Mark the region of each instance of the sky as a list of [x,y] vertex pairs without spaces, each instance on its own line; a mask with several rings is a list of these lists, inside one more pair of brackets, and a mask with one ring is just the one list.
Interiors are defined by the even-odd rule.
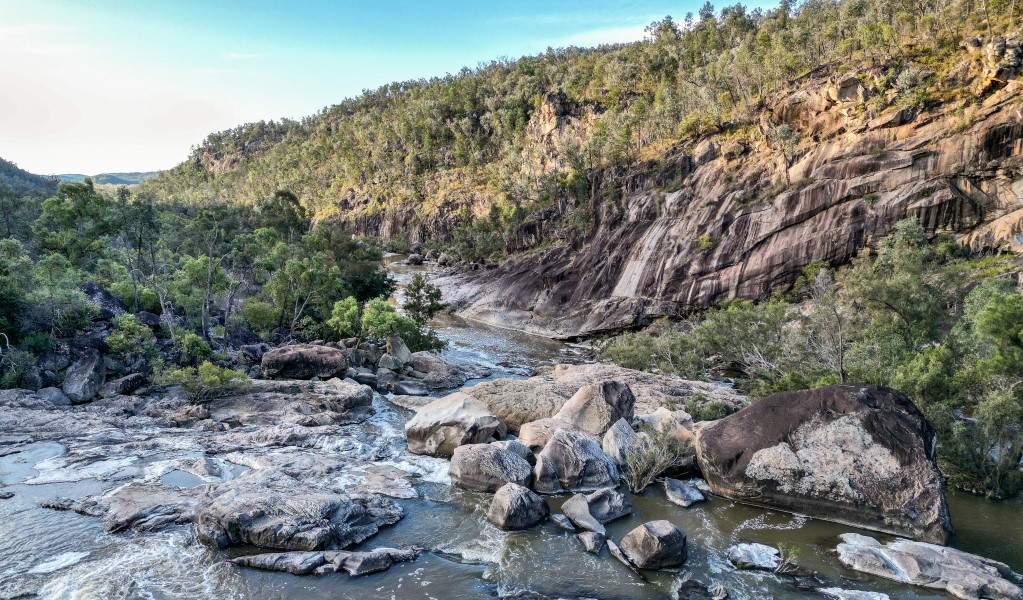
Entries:
[[502,57],[514,58],[562,46],[585,46],[641,40],[645,26],[669,14],[678,19],[697,11],[703,0],[488,1],[294,0],[0,0],[0,156],[34,173],[49,174],[164,170],[181,162],[209,133],[264,119],[299,118],[389,82],[441,75]]

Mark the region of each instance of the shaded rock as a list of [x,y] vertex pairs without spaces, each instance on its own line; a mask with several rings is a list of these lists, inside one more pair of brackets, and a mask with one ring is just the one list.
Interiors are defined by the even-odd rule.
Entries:
[[159,330],[162,325],[162,319],[159,315],[146,311],[140,311],[135,313],[135,317],[143,324],[155,330]]
[[266,353],[270,351],[270,346],[265,343],[260,343],[256,344],[252,344],[244,345],[239,348],[239,353],[244,360],[253,364],[259,364]]
[[77,361],[73,364],[65,374],[62,389],[73,404],[86,403],[96,396],[105,381],[106,370],[102,355],[97,350],[89,350]]
[[63,406],[70,405],[71,401],[63,391],[55,387],[47,387],[39,390],[35,393],[40,397],[55,406]]
[[903,395],[891,389],[869,386],[839,385],[807,391],[775,394],[721,420],[696,425],[696,449],[700,467],[713,492],[728,497],[881,531],[942,543],[949,539],[951,526],[942,477],[935,464],[935,434],[917,408]]
[[595,518],[590,514],[588,505],[584,494],[576,494],[562,505],[561,510],[572,522],[575,525],[581,529],[602,534],[606,533],[604,526]]
[[829,88],[828,93],[830,100],[841,103],[864,103],[869,97],[869,92],[858,77],[848,76],[842,78]]
[[590,514],[601,523],[607,523],[632,513],[632,507],[625,495],[613,488],[605,488],[585,495]]
[[606,537],[604,534],[590,531],[586,531],[576,535],[576,537],[582,544],[585,551],[594,554],[599,555],[605,545]]
[[316,377],[327,379],[335,377],[345,377],[348,367],[344,352],[337,348],[326,346],[307,344],[295,344],[277,348],[265,353],[261,359],[261,371],[264,377],[270,379],[310,379]]
[[417,396],[424,397],[430,395],[430,390],[424,386],[416,382],[408,380],[400,380],[390,386],[393,393],[397,395],[410,396]]
[[733,566],[739,569],[761,570],[772,571],[776,570],[781,563],[780,551],[776,548],[758,543],[741,543],[729,547],[726,552],[726,556]]
[[536,466],[536,479],[534,488],[538,493],[554,494],[566,492],[593,491],[604,488],[617,486],[619,482],[619,473],[613,461],[604,453],[596,439],[584,433],[562,429],[557,431],[538,456]]
[[571,532],[577,531],[576,527],[568,517],[560,513],[551,513],[549,516],[549,520],[561,529]]
[[326,381],[280,380],[253,380],[249,388],[241,393],[215,399],[208,404],[209,417],[218,422],[238,426],[292,424],[307,427],[360,422],[372,414],[373,389],[353,381],[334,378]]
[[399,378],[398,374],[391,370],[386,368],[378,368],[376,373],[377,383],[377,389],[383,393],[389,391],[391,385],[398,382]]
[[12,498],[16,495],[12,492],[4,491],[0,493],[0,500],[7,500]]
[[604,435],[602,441],[602,449],[615,463],[620,468],[626,464],[626,452],[637,444],[637,435],[628,422],[623,419],[616,422],[612,425]]
[[500,419],[490,413],[486,406],[475,398],[460,391],[423,406],[405,426],[406,435],[409,451],[415,454],[426,454],[436,456],[451,456],[456,447],[466,444],[479,444],[488,442],[493,436],[504,437],[504,426]]
[[[394,562],[405,562],[415,560],[418,554],[415,549],[401,550],[390,548],[379,548],[368,552],[357,552],[343,553],[343,561],[340,566],[351,576],[360,576],[387,570]],[[330,563],[335,566],[339,564],[337,559]]]
[[616,381],[605,381],[600,383],[588,385],[581,388],[563,405],[554,418],[567,422],[575,428],[601,437],[619,418],[630,422],[634,416],[635,397],[627,385]]
[[423,263],[424,259],[422,255],[415,253],[408,255],[406,260],[407,264],[412,265],[420,265]]
[[512,453],[528,462],[536,460],[528,447],[515,440],[501,440],[499,441],[490,442],[490,445]]
[[693,159],[697,166],[703,165],[717,158],[719,154],[719,148],[716,143],[709,139],[704,139],[695,147],[693,154]]
[[117,395],[127,395],[132,393],[143,386],[147,381],[146,376],[140,373],[133,373],[124,377],[108,382],[100,388],[99,393],[101,397],[106,398]]
[[378,386],[378,378],[376,374],[367,370],[359,370],[354,372],[350,369],[347,376],[349,377],[358,383],[375,388]]
[[543,449],[558,430],[576,430],[568,423],[556,418],[547,418],[523,424],[519,430],[518,441],[532,452],[537,453]]
[[664,487],[668,500],[673,503],[687,508],[698,502],[702,502],[706,500],[701,491],[694,485],[690,483],[670,478],[664,478]]
[[100,284],[92,281],[88,281],[83,283],[76,288],[84,294],[90,303],[98,309],[98,311],[93,320],[110,320],[127,312],[123,304],[118,300]]
[[545,520],[550,513],[550,509],[544,500],[526,487],[513,482],[509,482],[497,490],[491,503],[487,515],[488,520],[496,526],[504,530],[515,530],[529,528]]
[[623,553],[640,569],[661,569],[680,566],[686,561],[687,555],[686,534],[676,526],[666,520],[658,520],[649,522],[639,526],[627,534],[621,541],[620,546]]
[[432,352],[420,351],[412,354],[413,377],[418,379],[428,388],[435,391],[451,389],[461,386],[470,379],[485,377],[491,375],[491,370],[481,366],[470,366],[457,365]]
[[404,365],[412,363],[413,359],[412,354],[402,338],[397,335],[391,335],[386,338],[386,353],[391,355],[396,358]]
[[837,548],[839,561],[844,565],[854,570],[904,583],[945,591],[959,598],[967,600],[1023,600],[1023,590],[1006,578],[1013,577],[1011,569],[1005,564],[955,549],[934,544],[898,539],[883,545],[874,538],[852,533],[840,535],[842,541]]
[[232,563],[241,566],[271,571],[285,572],[297,575],[303,575],[310,574],[327,561],[324,552],[314,552],[294,552],[268,553],[238,557],[230,560]]
[[611,539],[607,538],[605,541],[610,555],[626,566],[635,573],[643,580],[647,581],[645,577],[641,572],[640,569],[632,559]]
[[404,363],[393,355],[389,354],[385,354],[377,361],[377,367],[387,369],[392,371],[399,372],[403,369]]
[[527,461],[511,452],[486,444],[469,444],[456,447],[451,458],[449,473],[453,485],[467,490],[491,493],[495,492],[507,483],[514,483],[524,486],[528,484],[532,474],[532,469]]

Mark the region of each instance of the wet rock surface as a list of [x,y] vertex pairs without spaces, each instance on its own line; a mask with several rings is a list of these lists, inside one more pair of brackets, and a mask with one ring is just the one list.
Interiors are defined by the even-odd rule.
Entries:
[[696,449],[700,467],[711,489],[720,495],[877,530],[940,543],[948,541],[951,527],[943,479],[935,463],[935,434],[917,408],[905,396],[893,390],[869,386],[842,385],[801,392],[774,394],[727,418],[696,426]]
[[685,563],[687,556],[687,541],[685,532],[664,519],[643,524],[630,532],[621,540],[620,547],[623,553],[640,569],[660,569],[680,566]]
[[1017,577],[1005,564],[951,548],[926,543],[900,539],[884,544],[871,537],[850,533],[841,536],[842,542],[837,546],[838,558],[843,564],[854,570],[901,582],[945,591],[963,600],[1023,600],[1023,590],[1008,579]]
[[695,504],[707,500],[695,484],[687,481],[681,481],[670,478],[664,478],[664,487],[666,495],[669,501],[680,506],[687,508]]

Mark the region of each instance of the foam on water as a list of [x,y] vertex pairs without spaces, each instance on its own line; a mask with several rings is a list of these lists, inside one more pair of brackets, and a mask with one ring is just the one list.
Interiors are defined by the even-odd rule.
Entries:
[[29,569],[27,573],[34,574],[44,574],[51,573],[78,563],[91,554],[88,552],[65,552],[38,563]]

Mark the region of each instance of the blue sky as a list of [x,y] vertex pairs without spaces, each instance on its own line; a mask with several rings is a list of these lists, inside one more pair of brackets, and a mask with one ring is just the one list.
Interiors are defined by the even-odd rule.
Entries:
[[668,14],[679,19],[702,6],[702,0],[659,0],[562,2],[524,0],[507,2],[315,1],[0,0],[0,156],[36,173],[87,173],[165,169],[181,161],[208,133],[255,120],[306,116],[368,88],[392,81],[440,75],[501,57],[514,58],[562,45],[588,46],[641,39],[645,25]]

